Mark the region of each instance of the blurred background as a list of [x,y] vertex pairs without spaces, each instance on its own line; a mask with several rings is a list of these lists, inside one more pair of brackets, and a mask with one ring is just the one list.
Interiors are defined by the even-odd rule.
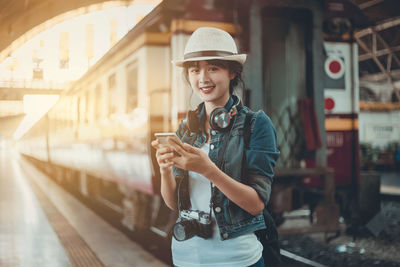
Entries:
[[[86,0],[57,1],[53,0],[0,0],[0,151],[14,151],[82,201],[95,205],[124,231],[162,239],[167,244],[176,215],[167,209],[159,195],[160,175],[151,142],[155,132],[175,131],[188,110],[195,108],[199,101],[182,78],[182,70],[172,65],[170,60],[182,58],[186,42],[193,31],[202,25],[220,28],[233,35],[241,52],[249,54],[244,69],[245,86],[236,88],[235,93],[253,110],[262,109],[269,115],[276,128],[281,156],[275,169],[275,180],[269,208],[281,234],[281,246],[290,251],[328,265],[337,260],[332,266],[363,266],[400,264],[400,258],[385,246],[385,242],[400,241],[398,213],[399,209],[400,179],[400,2],[396,0],[317,0],[299,1],[251,0],[128,0],[120,1]],[[324,233],[323,238],[310,233]],[[356,237],[364,241],[354,244]],[[326,246],[321,251],[321,239]]]

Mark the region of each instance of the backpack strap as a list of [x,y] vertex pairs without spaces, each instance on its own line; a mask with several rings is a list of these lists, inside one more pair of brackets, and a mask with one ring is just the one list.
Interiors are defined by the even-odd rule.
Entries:
[[246,113],[246,115],[244,123],[243,132],[244,144],[244,148],[247,149],[249,144],[251,133],[252,125],[250,125],[251,120],[255,114],[256,113],[250,110]]
[[[243,130],[244,148],[245,152],[248,148],[250,141],[252,125],[251,124],[251,120],[255,114],[256,113],[250,110],[246,113],[243,126]],[[246,160],[246,153],[244,153],[243,157],[242,172],[242,177],[247,177],[247,164],[245,164]]]

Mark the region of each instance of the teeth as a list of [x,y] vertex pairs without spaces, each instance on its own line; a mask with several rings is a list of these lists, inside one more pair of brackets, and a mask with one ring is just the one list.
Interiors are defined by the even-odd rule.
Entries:
[[206,88],[201,88],[202,91],[210,91],[215,88],[213,87],[208,87]]

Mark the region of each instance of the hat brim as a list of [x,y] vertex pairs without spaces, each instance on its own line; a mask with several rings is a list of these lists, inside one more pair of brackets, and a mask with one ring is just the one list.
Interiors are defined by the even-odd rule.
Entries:
[[172,60],[172,64],[177,65],[175,66],[183,67],[183,64],[186,62],[196,61],[209,60],[216,60],[214,59],[222,60],[226,60],[240,62],[238,63],[243,64],[246,60],[247,55],[245,54],[237,54],[239,55],[223,56],[224,57],[218,56],[212,56],[196,57],[183,60]]

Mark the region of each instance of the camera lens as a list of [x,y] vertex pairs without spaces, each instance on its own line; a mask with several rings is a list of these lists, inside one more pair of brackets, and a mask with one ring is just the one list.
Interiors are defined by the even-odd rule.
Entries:
[[194,236],[195,233],[194,232],[192,228],[191,230],[191,222],[189,221],[181,221],[183,222],[176,223],[173,228],[173,235],[177,241],[183,241],[188,239]]

